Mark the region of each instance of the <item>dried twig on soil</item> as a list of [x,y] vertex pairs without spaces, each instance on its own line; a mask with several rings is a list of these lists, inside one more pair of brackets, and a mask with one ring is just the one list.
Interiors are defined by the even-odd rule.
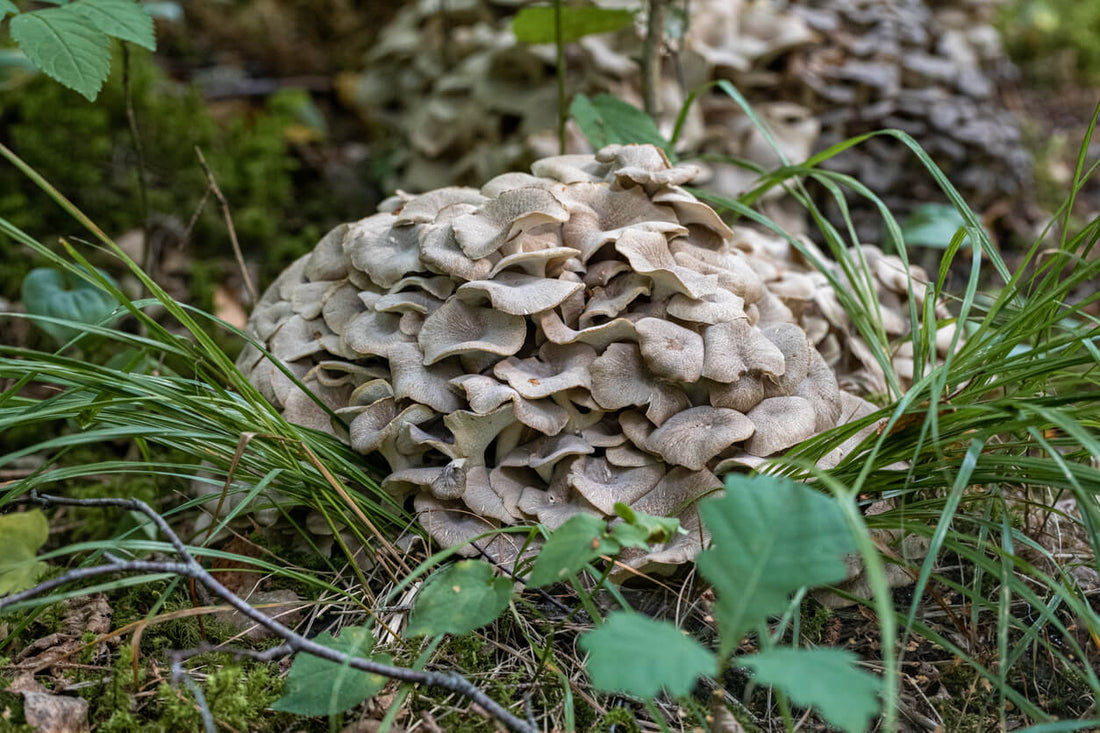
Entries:
[[88,499],[73,499],[30,492],[29,500],[43,506],[62,505],[89,507],[117,507],[140,512],[148,517],[171,543],[182,562],[162,561],[127,561],[106,553],[108,564],[72,570],[25,591],[0,599],[0,612],[6,608],[75,581],[120,572],[170,573],[194,579],[252,621],[286,641],[286,645],[295,652],[305,652],[329,661],[401,681],[445,689],[463,696],[478,705],[510,730],[522,733],[535,733],[538,729],[533,720],[524,720],[514,715],[457,673],[428,672],[381,664],[368,659],[351,656],[319,644],[299,634],[254,608],[215,579],[188,551],[185,545],[160,514],[140,500],[112,498]]

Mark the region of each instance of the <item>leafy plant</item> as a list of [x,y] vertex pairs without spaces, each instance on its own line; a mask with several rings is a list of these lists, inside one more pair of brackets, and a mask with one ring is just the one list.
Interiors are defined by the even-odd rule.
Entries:
[[570,113],[577,122],[585,136],[596,150],[611,144],[654,144],[672,157],[672,146],[661,134],[652,118],[643,111],[626,102],[607,94],[598,94],[591,98],[578,93],[570,106]]
[[556,30],[558,13],[560,13],[561,42],[568,43],[574,42],[585,36],[616,31],[630,26],[633,22],[633,13],[627,10],[604,8],[593,6],[563,6],[559,9],[545,6],[523,8],[513,17],[512,28],[517,41],[530,44],[553,43],[558,39]]
[[43,513],[37,509],[31,511],[0,515],[0,536],[3,540],[0,544],[0,595],[17,592],[33,586],[36,580],[47,568],[47,564],[36,559],[37,550],[47,541],[49,529],[47,521]]
[[[118,299],[110,292],[78,270],[62,270],[54,268],[36,268],[27,275],[22,284],[22,298],[27,312],[33,316],[42,316],[34,320],[35,324],[59,342],[63,344],[82,334],[73,324],[102,325],[120,306]],[[117,290],[117,284],[105,271],[97,270],[99,277]]]
[[496,578],[490,565],[480,560],[463,560],[448,566],[432,577],[420,592],[407,629],[408,636],[426,636],[446,633],[457,634],[467,633],[493,621],[509,604],[512,594],[512,582],[504,578]]
[[[299,654],[291,667],[283,696],[271,706],[275,710],[310,716],[333,715],[351,709],[379,691],[388,682],[385,677],[358,670],[307,654]],[[370,630],[364,627],[345,627],[336,638],[326,631],[313,639],[321,645],[355,656],[366,657],[384,664],[391,664],[390,656],[383,654],[369,656],[375,642]]]
[[[863,731],[878,708],[879,679],[856,668],[856,655],[839,650],[778,648],[763,627],[769,617],[783,612],[797,589],[841,581],[845,576],[844,556],[856,548],[838,501],[794,481],[765,475],[756,476],[730,475],[726,479],[727,493],[722,498],[705,500],[699,511],[715,543],[698,557],[698,568],[718,592],[714,612],[721,642],[716,656],[671,624],[621,612],[611,614],[603,625],[581,637],[581,647],[590,653],[588,672],[596,688],[652,699],[662,687],[675,695],[688,694],[698,676],[714,676],[729,663],[756,671],[757,678],[799,703],[817,708],[826,720],[845,731]],[[746,633],[755,629],[762,650],[759,654],[730,656]]]
[[96,98],[109,73],[111,64],[110,38],[134,43],[150,50],[156,47],[152,18],[136,0],[80,0],[30,12],[23,12],[10,0],[0,0],[0,20],[9,15],[14,15],[9,22],[10,35],[28,59],[46,74],[92,101]]

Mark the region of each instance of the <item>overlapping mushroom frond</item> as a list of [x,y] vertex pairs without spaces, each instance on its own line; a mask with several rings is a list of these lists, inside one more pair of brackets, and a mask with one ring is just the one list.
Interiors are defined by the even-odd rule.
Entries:
[[[537,521],[554,528],[579,511],[608,517],[619,500],[643,512],[678,516],[691,531],[638,563],[680,563],[694,557],[703,538],[694,506],[698,498],[720,487],[719,474],[739,466],[751,466],[839,423],[867,413],[868,403],[839,389],[836,372],[814,344],[829,346],[832,363],[847,369],[852,329],[821,281],[784,248],[755,231],[732,229],[682,187],[696,170],[671,166],[662,151],[652,146],[611,146],[594,155],[559,156],[538,161],[530,174],[509,172],[480,188],[449,188],[388,199],[377,214],[335,229],[277,279],[254,310],[249,330],[323,402],[351,426],[345,434],[331,424],[326,412],[253,347],[238,362],[254,384],[295,423],[337,433],[361,453],[380,453],[392,471],[382,486],[397,496],[412,496],[425,528],[444,546],[458,545],[497,526]],[[895,295],[909,275],[875,249],[866,250],[878,285]],[[513,558],[520,546],[501,534],[482,546],[500,559]]]

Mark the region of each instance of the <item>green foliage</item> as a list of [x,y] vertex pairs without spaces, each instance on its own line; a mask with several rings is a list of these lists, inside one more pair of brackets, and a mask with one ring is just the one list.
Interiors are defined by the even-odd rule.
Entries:
[[638,614],[614,613],[609,616],[604,624],[581,637],[580,648],[589,653],[587,668],[590,679],[596,688],[610,692],[622,692],[652,700],[662,688],[680,697],[689,693],[698,677],[716,675],[717,665],[714,655],[671,623],[654,620]]
[[1100,3],[1078,0],[1015,0],[1001,9],[1001,26],[1007,50],[1014,60],[1027,64],[1027,71],[1039,79],[1050,81],[1051,68],[1058,68],[1052,57],[1059,54],[1071,54],[1071,60],[1087,82],[1100,81]]
[[493,569],[488,563],[478,560],[463,560],[450,565],[433,576],[421,590],[409,620],[407,635],[412,636],[428,636],[446,633],[464,634],[492,622],[510,603],[513,582],[504,578],[494,578]]
[[[295,102],[309,96],[298,90],[284,90],[269,99],[264,109],[214,119],[197,90],[181,86],[164,77],[145,51],[131,52],[130,84],[144,149],[150,219],[170,233],[181,232],[203,197],[208,184],[193,149],[200,146],[230,205],[235,228],[245,253],[261,253],[266,273],[273,273],[307,250],[340,215],[334,212],[331,197],[298,193],[294,174],[299,166],[288,141],[287,131],[300,122]],[[82,208],[102,229],[115,235],[143,227],[136,173],[137,158],[129,135],[119,133],[127,128],[125,97],[121,74],[110,77],[95,104],[41,76],[24,83],[17,92],[0,95],[0,140],[14,149]],[[13,167],[0,165],[0,216],[46,239],[73,231],[71,219]],[[219,207],[207,203],[195,224],[189,249],[196,262],[229,252],[229,237]],[[0,295],[11,298],[33,260],[0,234]],[[80,130],[80,145],[72,145],[73,131]]]
[[624,547],[631,547],[645,549],[650,545],[670,542],[676,534],[686,534],[686,530],[680,527],[678,518],[659,517],[636,511],[622,502],[616,502],[613,507],[617,515],[624,520],[611,528],[611,536]]
[[[262,719],[265,710],[277,697],[281,685],[275,665],[255,664],[245,666],[227,664],[212,669],[202,684],[205,699],[214,718],[226,727],[241,731],[259,729],[257,722]],[[166,732],[202,729],[202,718],[191,699],[180,699],[178,692],[165,683],[158,688],[159,716],[154,724],[145,726]]]
[[[700,555],[697,566],[718,592],[715,613],[720,639],[720,651],[716,656],[669,623],[629,613],[613,613],[602,626],[581,636],[580,647],[589,653],[588,672],[593,684],[601,690],[627,693],[651,701],[662,688],[678,696],[688,694],[699,676],[715,676],[744,635],[787,607],[789,596],[799,588],[838,581],[846,577],[842,556],[856,549],[837,501],[797,482],[772,476],[729,475],[725,495],[700,504],[700,515],[713,536],[714,546]],[[856,669],[856,656],[841,651],[770,648],[771,641],[763,640],[764,651],[755,655],[735,657],[732,663],[754,669],[759,680],[789,694],[796,703],[818,708],[828,721],[846,731],[862,731],[877,709],[878,679]]]
[[918,206],[902,224],[901,229],[905,245],[947,249],[959,229],[965,229],[966,221],[958,210],[953,206],[943,204],[928,203]]
[[628,103],[606,94],[598,94],[591,98],[579,93],[570,105],[570,114],[577,122],[588,141],[597,150],[609,144],[654,144],[672,157],[671,145],[661,134],[652,118],[641,110]]
[[49,76],[92,101],[96,99],[109,73],[111,64],[110,41],[112,37],[135,43],[150,50],[156,50],[152,19],[135,0],[79,0],[56,7],[21,13],[13,4],[6,1],[0,8],[0,18],[8,14],[15,14],[10,23],[10,34],[29,60]]
[[620,549],[618,542],[607,536],[605,520],[588,514],[578,514],[567,521],[554,531],[537,557],[526,583],[533,587],[539,587],[570,578],[582,570],[588,563],[604,554],[617,554]]
[[864,731],[879,708],[878,695],[881,685],[876,677],[857,668],[858,657],[850,652],[838,649],[814,649],[776,648],[738,659],[739,664],[753,670],[755,680],[783,691],[798,705],[816,708],[830,724],[845,731]]
[[[388,680],[384,677],[358,670],[301,652],[296,657],[286,681],[285,693],[271,707],[275,710],[310,716],[332,715],[351,709],[379,691]],[[362,627],[345,627],[336,639],[326,631],[313,639],[320,645],[355,656],[367,657],[374,645],[374,639],[369,629]],[[386,664],[392,663],[387,655],[376,655],[372,660]]]
[[843,580],[846,574],[843,556],[854,551],[855,546],[840,509],[834,500],[799,483],[772,476],[749,476],[730,474],[726,479],[726,496],[701,503],[700,513],[713,538],[714,547],[700,554],[696,564],[719,594],[715,610],[721,632],[721,650],[723,657],[731,652],[745,633],[786,607],[790,594],[802,587],[827,584]]
[[20,591],[33,586],[39,576],[48,569],[47,564],[35,559],[38,549],[47,541],[49,532],[48,522],[41,510],[36,510],[0,515],[0,561],[0,596]]
[[[71,271],[52,268],[36,268],[27,275],[22,284],[21,293],[28,314],[92,325],[105,325],[104,321],[121,305],[115,297],[96,283]],[[82,333],[74,327],[45,320],[35,320],[34,323],[60,343],[64,344]],[[108,274],[100,270],[99,274],[106,278],[112,285],[117,285]]]
[[[633,14],[628,10],[602,8],[591,6],[564,6],[560,8],[561,20],[561,42],[566,43],[574,42],[585,36],[616,31],[630,26],[633,22]],[[538,6],[522,8],[513,18],[512,29],[517,41],[531,44],[554,43],[558,40],[556,36],[555,7]]]

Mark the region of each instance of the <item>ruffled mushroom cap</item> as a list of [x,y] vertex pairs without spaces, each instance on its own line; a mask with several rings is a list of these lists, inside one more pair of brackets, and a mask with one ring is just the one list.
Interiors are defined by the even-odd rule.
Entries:
[[[650,146],[611,146],[595,156],[565,156],[538,162],[530,174],[501,175],[480,190],[453,188],[391,199],[384,212],[329,232],[314,252],[295,263],[268,289],[253,315],[250,330],[320,400],[321,406],[253,349],[245,349],[239,364],[260,391],[297,423],[332,430],[324,404],[350,425],[346,439],[355,451],[381,454],[393,472],[382,485],[397,497],[411,497],[427,532],[445,547],[460,544],[502,525],[538,521],[554,528],[580,512],[611,518],[616,502],[699,524],[693,508],[701,497],[721,487],[715,471],[753,466],[842,421],[847,413],[830,364],[818,353],[796,315],[811,312],[836,335],[817,282],[790,270],[758,236],[732,229],[680,187],[696,171],[672,166],[662,152]],[[675,541],[653,554],[658,564],[688,561],[700,547],[697,539]],[[502,536],[482,548],[504,562],[515,558],[523,542]],[[894,262],[871,255],[884,288],[899,288]]]

